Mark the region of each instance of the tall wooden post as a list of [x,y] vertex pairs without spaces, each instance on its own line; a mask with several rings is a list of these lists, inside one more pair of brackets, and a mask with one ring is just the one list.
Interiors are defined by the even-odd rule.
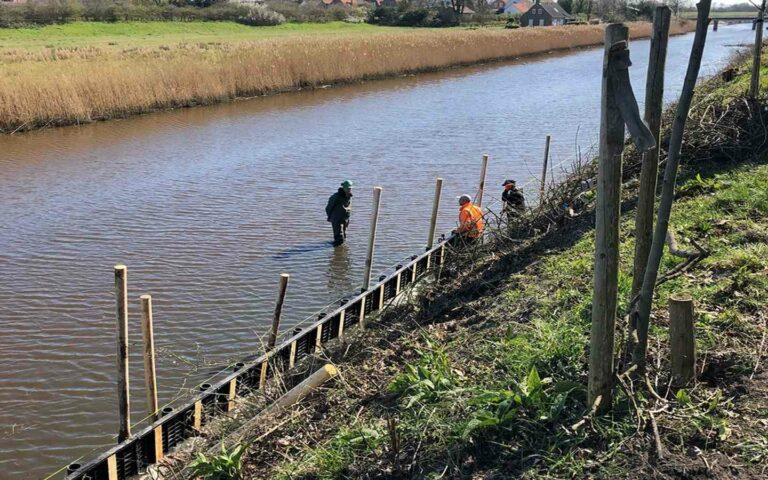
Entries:
[[479,188],[475,203],[477,207],[481,207],[483,198],[486,176],[487,169],[489,158],[487,154],[482,155],[481,169],[481,173],[480,177]]
[[610,24],[605,31],[605,44],[602,81],[601,114],[597,192],[595,244],[594,286],[589,364],[588,391],[589,405],[596,405],[599,412],[611,409],[614,368],[614,330],[617,304],[619,245],[619,226],[622,167],[625,128],[623,119],[618,108],[613,85],[612,48],[617,43],[623,49],[628,41],[628,28],[622,24]]
[[[630,315],[638,317],[633,321],[637,324],[638,339],[648,331],[654,291],[669,225],[670,217],[675,195],[675,186],[686,122],[689,112],[700,68],[707,36],[711,0],[700,0],[697,6],[697,24],[685,77],[672,126],[656,222],[643,280],[637,302]],[[646,346],[638,342],[633,353],[633,361],[638,367],[638,374],[645,371]]]
[[[265,353],[271,352],[275,346],[279,329],[284,301],[290,276],[288,273],[281,273],[278,290],[278,295],[269,336],[267,342]],[[271,358],[268,354],[265,361],[261,365],[259,388],[263,389],[266,384],[269,365]],[[295,341],[292,346],[291,363],[289,368],[293,366],[293,360],[295,353]],[[234,391],[232,395],[234,399]]]
[[363,288],[368,289],[370,285],[375,242],[380,206],[380,201],[382,190],[382,188],[377,186],[373,191],[374,196],[373,203],[373,207],[369,240],[365,266],[365,273],[363,285]]
[[713,19],[713,32],[717,32],[718,30],[719,23],[718,19]]
[[286,295],[287,287],[290,276],[288,273],[281,273],[279,283],[277,302],[274,311],[272,324],[268,341],[268,348],[271,349],[275,346],[280,324],[284,300]]
[[759,95],[760,81],[760,70],[762,50],[762,44],[764,20],[766,0],[763,0],[757,17],[755,20],[755,42],[753,56],[753,62],[749,92],[749,97],[752,99],[757,99]]
[[131,436],[130,415],[129,371],[128,354],[128,332],[127,281],[127,269],[125,265],[118,265],[114,266],[117,329],[117,368],[118,372],[117,381],[119,424],[118,442],[121,442]]
[[542,174],[539,195],[539,204],[543,204],[546,186],[546,180],[548,164],[551,136],[547,134],[546,139],[544,153],[544,158],[542,170]]
[[691,295],[684,294],[671,296],[668,304],[670,323],[670,346],[672,377],[676,385],[683,385],[694,379],[695,374],[695,348],[694,325],[694,309]]
[[148,411],[150,417],[153,422],[158,419],[158,400],[156,380],[156,369],[153,324],[152,299],[150,295],[143,295],[140,297],[142,316],[142,332],[144,347],[144,364]]
[[436,224],[438,216],[442,187],[443,179],[439,177],[436,180],[436,181],[431,218],[427,243],[427,250],[431,249],[433,245],[436,228]]
[[[658,172],[660,133],[663,102],[663,94],[665,71],[665,65],[671,18],[671,9],[666,6],[657,6],[654,11],[654,17],[646,85],[644,118],[656,142],[656,146],[644,153],[639,184],[638,203],[635,222],[635,250],[633,280],[631,294],[632,298],[638,293],[642,285],[646,264],[652,241],[654,218],[654,210]],[[634,316],[630,328],[630,339],[634,338],[637,327],[633,322]]]

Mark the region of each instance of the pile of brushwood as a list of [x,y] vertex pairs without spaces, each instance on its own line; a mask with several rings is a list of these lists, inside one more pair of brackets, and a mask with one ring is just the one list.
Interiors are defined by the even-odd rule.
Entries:
[[[483,245],[452,253],[435,283],[421,287],[413,302],[391,306],[364,332],[348,338],[353,344],[319,351],[308,371],[329,360],[338,366],[342,375],[333,384],[277,419],[266,419],[253,428],[231,475],[246,478],[627,478],[766,478],[768,461],[768,370],[765,365],[768,306],[768,135],[764,103],[744,98],[750,75],[741,57],[722,75],[705,82],[697,90],[686,133],[678,192],[670,226],[684,247],[692,240],[706,249],[708,256],[688,269],[676,269],[685,259],[665,254],[660,272],[666,281],[657,289],[650,333],[647,374],[639,379],[621,376],[611,415],[592,415],[585,399],[592,287],[595,163],[575,163],[568,179],[548,188],[546,206],[512,222],[496,216],[497,227]],[[672,387],[669,373],[667,300],[672,293],[690,293],[696,305],[697,381],[682,388]],[[634,245],[632,234],[639,156],[629,148],[626,155],[619,286],[619,312],[628,312]],[[186,475],[182,460],[165,464],[169,478]],[[617,322],[617,345],[624,346],[627,325]],[[197,466],[209,465],[226,454],[198,459]]]

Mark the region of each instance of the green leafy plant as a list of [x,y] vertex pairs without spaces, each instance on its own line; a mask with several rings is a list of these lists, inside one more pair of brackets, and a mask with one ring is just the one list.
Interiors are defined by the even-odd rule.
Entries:
[[208,458],[203,453],[199,453],[194,461],[190,466],[193,475],[209,480],[236,480],[241,479],[243,454],[249,449],[247,444],[238,445],[229,450],[222,444],[220,454]]
[[[473,413],[462,431],[462,437],[466,438],[474,433],[484,429],[495,428],[505,428],[518,416],[525,416],[540,421],[552,421],[560,417],[563,413],[568,396],[575,390],[583,390],[583,386],[575,382],[565,381],[553,384],[551,377],[542,379],[534,365],[522,380],[517,382],[514,390],[486,391],[470,399],[469,404],[480,408]],[[548,389],[544,388],[549,385],[553,386]]]
[[447,393],[455,389],[457,381],[455,372],[451,369],[449,360],[444,350],[433,345],[431,341],[427,340],[427,350],[417,350],[420,356],[419,364],[406,364],[404,372],[399,374],[389,386],[390,391],[399,394],[407,400],[406,409],[418,402],[425,403],[432,403],[445,398]]

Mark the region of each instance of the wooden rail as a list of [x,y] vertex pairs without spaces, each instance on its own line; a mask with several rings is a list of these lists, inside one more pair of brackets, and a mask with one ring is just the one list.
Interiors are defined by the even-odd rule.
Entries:
[[338,338],[349,329],[362,323],[371,314],[381,310],[386,302],[394,299],[409,285],[417,281],[430,270],[441,266],[445,258],[444,251],[450,239],[443,239],[421,255],[415,255],[404,265],[399,265],[391,275],[381,277],[378,282],[327,314],[321,314],[318,320],[309,326],[296,332],[274,349],[249,362],[238,363],[225,377],[214,384],[202,384],[200,393],[177,409],[167,407],[163,409],[159,419],[96,458],[83,465],[75,464],[70,465],[65,476],[65,480],[123,480],[143,472],[151,465],[163,458],[173,448],[189,438],[198,435],[202,427],[215,417],[232,409],[236,398],[262,388],[262,368],[268,378],[274,377],[274,371],[288,370],[301,358],[312,354],[319,346]]

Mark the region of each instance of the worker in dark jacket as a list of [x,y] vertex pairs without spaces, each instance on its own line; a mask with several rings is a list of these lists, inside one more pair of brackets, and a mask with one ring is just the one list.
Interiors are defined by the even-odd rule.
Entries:
[[333,246],[339,246],[344,243],[346,236],[346,232],[351,214],[352,182],[346,179],[341,185],[337,192],[330,196],[326,208],[327,220],[332,224],[334,239]]
[[516,184],[514,180],[507,179],[502,185],[505,189],[502,193],[503,211],[509,216],[517,216],[523,213],[525,208],[525,200],[522,192],[516,188]]

